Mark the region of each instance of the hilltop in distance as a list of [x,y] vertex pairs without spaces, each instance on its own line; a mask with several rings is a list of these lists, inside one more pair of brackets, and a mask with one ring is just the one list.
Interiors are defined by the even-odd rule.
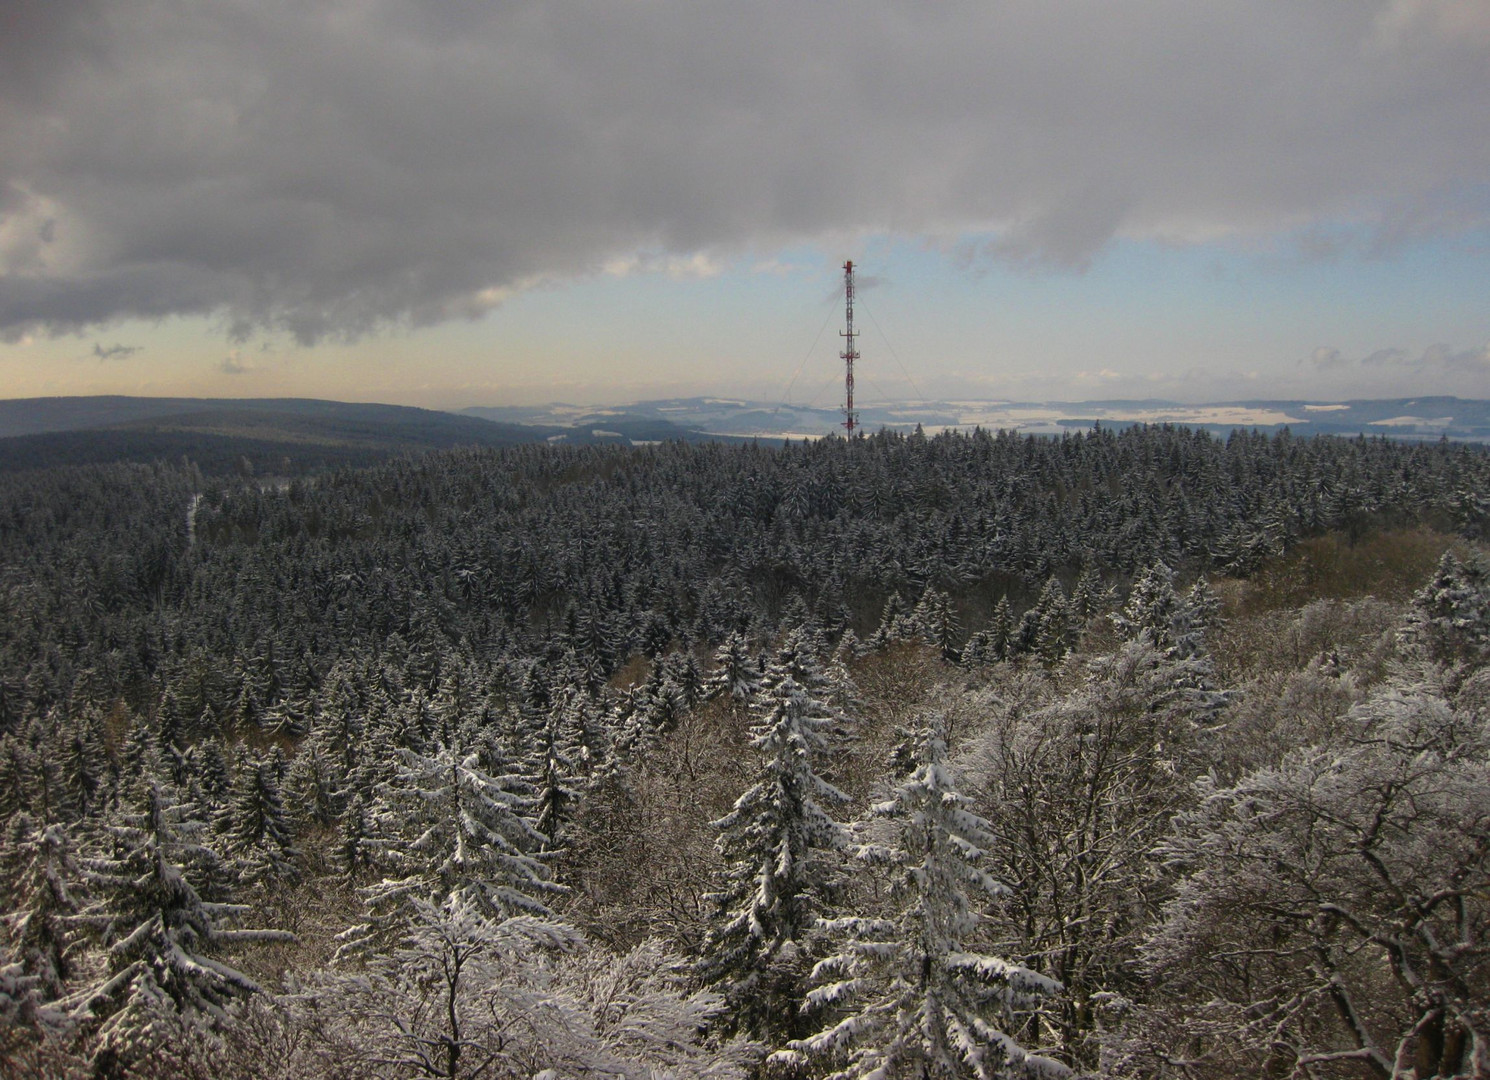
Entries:
[[[841,412],[829,407],[714,397],[662,399],[617,406],[572,405],[472,407],[456,412],[382,404],[293,399],[210,399],[103,396],[0,400],[0,470],[111,461],[192,460],[208,474],[235,471],[269,475],[299,475],[340,466],[371,464],[397,454],[465,445],[504,447],[524,443],[647,445],[671,440],[722,441],[813,439],[841,433]],[[1336,402],[1270,401],[1183,404],[1159,400],[1032,402],[966,400],[862,403],[858,410],[864,431],[1008,430],[1041,435],[1145,423],[1194,427],[1222,437],[1237,429],[1419,440],[1490,441],[1490,401],[1445,396]]]

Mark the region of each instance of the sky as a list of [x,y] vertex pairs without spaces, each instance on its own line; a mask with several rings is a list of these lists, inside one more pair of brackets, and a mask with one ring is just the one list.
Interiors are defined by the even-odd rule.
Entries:
[[699,394],[830,405],[841,393],[842,262],[858,265],[859,398],[1309,400],[1490,392],[1490,0],[1053,0],[1047,3],[730,0],[0,0],[0,397],[109,393],[217,397],[302,396],[448,407],[568,401],[590,405]]

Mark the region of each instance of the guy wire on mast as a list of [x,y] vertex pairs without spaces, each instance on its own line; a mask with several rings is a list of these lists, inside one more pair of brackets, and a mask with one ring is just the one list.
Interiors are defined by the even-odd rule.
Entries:
[[855,333],[853,319],[854,287],[854,263],[849,259],[843,266],[845,277],[846,328],[840,335],[846,339],[845,350],[839,354],[846,364],[845,385],[846,392],[844,409],[845,419],[842,426],[846,429],[846,437],[852,437],[855,429],[858,425],[858,419],[854,407],[854,362],[860,355],[855,346]]

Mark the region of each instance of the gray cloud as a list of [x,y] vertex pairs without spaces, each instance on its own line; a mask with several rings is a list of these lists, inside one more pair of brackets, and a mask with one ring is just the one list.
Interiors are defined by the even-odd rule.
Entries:
[[1004,224],[1000,234],[990,239],[960,244],[957,255],[964,264],[973,267],[990,259],[1034,270],[1055,269],[1085,271],[1094,255],[1117,234],[1134,205],[1132,197],[1119,185],[1089,182],[1079,190],[1053,194],[1046,204],[1025,218],[1016,218]]
[[111,346],[105,347],[95,342],[91,356],[101,361],[128,359],[142,350],[142,346],[130,346],[117,343]]
[[236,340],[276,327],[305,342],[478,315],[532,283],[591,273],[645,250],[667,258],[769,251],[780,244],[873,231],[955,238],[979,231],[967,258],[1079,269],[1118,234],[1174,241],[1295,231],[1322,252],[1351,249],[1338,230],[1383,247],[1480,228],[1490,217],[1483,177],[1490,174],[1490,13],[1457,0],[1274,6],[1239,0],[1092,0],[1046,5],[854,3],[512,2],[481,0],[224,0],[205,6],[158,0],[19,0],[6,6],[0,46],[0,336],[73,330],[123,317],[213,314]]
[[1309,363],[1322,371],[1340,368],[1440,372],[1461,372],[1479,374],[1490,374],[1490,345],[1459,350],[1446,343],[1434,343],[1418,353],[1397,346],[1378,349],[1357,359],[1345,356],[1338,348],[1322,347],[1315,349],[1309,358]]
[[1376,350],[1360,359],[1361,365],[1367,367],[1400,367],[1412,365],[1414,360],[1407,350],[1399,347],[1389,347]]
[[1330,347],[1319,347],[1313,350],[1307,361],[1319,370],[1327,370],[1348,365],[1350,361],[1344,356],[1338,348]]
[[1439,343],[1431,346],[1424,352],[1421,362],[1424,366],[1444,368],[1449,370],[1483,374],[1490,373],[1490,346],[1481,347],[1464,350],[1456,350],[1446,344]]
[[235,349],[230,351],[220,362],[217,366],[217,370],[222,374],[229,375],[241,375],[254,370],[254,365],[245,359],[240,350]]

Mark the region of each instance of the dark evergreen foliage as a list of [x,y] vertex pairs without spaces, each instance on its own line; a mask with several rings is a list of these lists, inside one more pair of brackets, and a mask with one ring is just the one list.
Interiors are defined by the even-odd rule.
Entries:
[[[1001,915],[958,910],[971,944],[1063,981],[1069,999],[997,1029],[1028,1045],[1057,1037],[1068,1065],[1093,1067],[1117,1038],[1098,1015],[1146,992],[1132,965],[1176,886],[1151,857],[1172,816],[1192,808],[1196,774],[1238,785],[1277,742],[1340,739],[1364,684],[1406,664],[1465,716],[1484,718],[1490,575],[1479,557],[1448,555],[1391,636],[1379,617],[1345,649],[1319,610],[1288,631],[1302,671],[1263,686],[1240,714],[1220,678],[1228,633],[1206,575],[1245,577],[1329,533],[1348,545],[1383,527],[1483,535],[1490,457],[1476,447],[1236,433],[1228,440],[1166,426],[1038,438],[1004,432],[832,439],[780,448],[692,444],[455,449],[279,483],[204,477],[190,462],[62,467],[0,474],[0,824],[5,824],[0,1019],[83,1040],[99,1072],[125,1073],[161,1039],[223,1029],[259,983],[223,958],[240,944],[285,937],[226,930],[252,899],[314,922],[317,892],[348,911],[359,891],[369,906],[348,945],[405,941],[415,912],[459,906],[482,925],[565,916],[564,858],[604,859],[613,826],[675,839],[668,890],[607,943],[643,949],[631,927],[663,925],[673,947],[699,952],[713,914],[710,972],[747,1028],[784,1038],[809,966],[801,942],[841,897],[873,909],[872,883],[842,873],[822,799],[867,803],[896,730],[915,728],[925,683],[985,708],[975,723],[946,729],[984,738],[970,784],[997,845],[966,843],[1017,895]],[[657,866],[588,867],[595,895],[639,895]],[[975,698],[994,682],[1014,696],[1035,685],[1025,708]],[[753,701],[763,771],[749,779],[748,702]],[[1446,1039],[1480,1021],[1438,1018]]]

